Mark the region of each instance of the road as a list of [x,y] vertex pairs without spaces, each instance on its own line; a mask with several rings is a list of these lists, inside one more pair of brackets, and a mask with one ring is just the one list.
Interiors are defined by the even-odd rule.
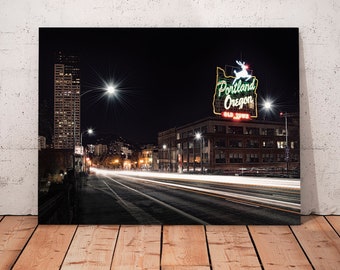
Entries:
[[[250,179],[239,176],[225,178],[198,176],[189,176],[178,174],[167,174],[123,172],[96,170],[95,174],[91,174],[78,190],[78,200],[77,223],[82,224],[164,224],[168,225],[177,224],[257,224],[299,224],[300,199],[300,191],[299,180],[265,179]],[[231,179],[226,181],[221,179]]]

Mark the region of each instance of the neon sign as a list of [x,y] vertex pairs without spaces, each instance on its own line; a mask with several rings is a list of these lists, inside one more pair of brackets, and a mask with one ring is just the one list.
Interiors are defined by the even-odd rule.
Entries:
[[257,95],[256,91],[258,86],[258,81],[256,77],[249,74],[248,67],[244,62],[236,61],[241,70],[238,71],[234,70],[234,76],[227,76],[223,68],[217,67],[216,74],[216,83],[213,101],[213,108],[214,114],[223,116],[221,117],[237,120],[247,120],[257,117]]
[[221,114],[222,117],[231,119],[236,120],[247,120],[251,119],[251,117],[249,113],[240,113],[229,111],[223,111]]

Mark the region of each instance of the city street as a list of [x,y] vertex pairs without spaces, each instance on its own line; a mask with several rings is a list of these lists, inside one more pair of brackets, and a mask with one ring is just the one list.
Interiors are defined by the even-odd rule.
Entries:
[[215,176],[153,173],[114,171],[96,169],[86,178],[78,189],[78,208],[76,218],[76,222],[80,224],[288,224],[299,224],[300,194],[299,180],[253,178],[237,176],[229,176],[219,177]]

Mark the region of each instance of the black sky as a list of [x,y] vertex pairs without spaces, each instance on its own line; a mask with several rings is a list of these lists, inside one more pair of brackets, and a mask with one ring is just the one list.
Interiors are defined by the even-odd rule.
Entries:
[[[81,92],[91,91],[82,96],[82,130],[92,126],[98,133],[111,132],[133,141],[144,143],[157,143],[157,133],[161,131],[209,116],[213,116],[212,102],[216,77],[216,67],[237,66],[235,60],[243,60],[248,64],[259,81],[258,91],[259,105],[263,97],[271,97],[276,105],[275,119],[279,111],[297,112],[299,99],[298,32],[298,28],[41,28],[39,33],[39,89],[40,105],[46,99],[53,108],[53,63],[55,51],[62,50],[79,55],[81,63]],[[102,96],[101,88],[105,88],[105,82],[117,84],[119,90],[116,97],[110,99]],[[228,67],[227,72],[230,73],[233,69]]]

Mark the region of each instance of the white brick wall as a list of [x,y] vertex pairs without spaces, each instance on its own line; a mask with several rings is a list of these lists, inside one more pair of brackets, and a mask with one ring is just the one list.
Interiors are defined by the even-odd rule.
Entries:
[[38,99],[38,28],[50,26],[98,27],[103,26],[211,26],[238,27],[300,27],[301,129],[302,189],[302,213],[307,214],[311,213],[326,214],[340,214],[340,142],[338,133],[340,132],[340,15],[340,2],[336,0],[288,0],[284,1],[274,0],[241,0],[237,1],[185,0],[170,1],[154,0],[132,0],[128,1],[100,0],[93,1],[87,0],[13,0],[1,1],[0,8],[0,193],[0,214],[37,214],[37,199]]

